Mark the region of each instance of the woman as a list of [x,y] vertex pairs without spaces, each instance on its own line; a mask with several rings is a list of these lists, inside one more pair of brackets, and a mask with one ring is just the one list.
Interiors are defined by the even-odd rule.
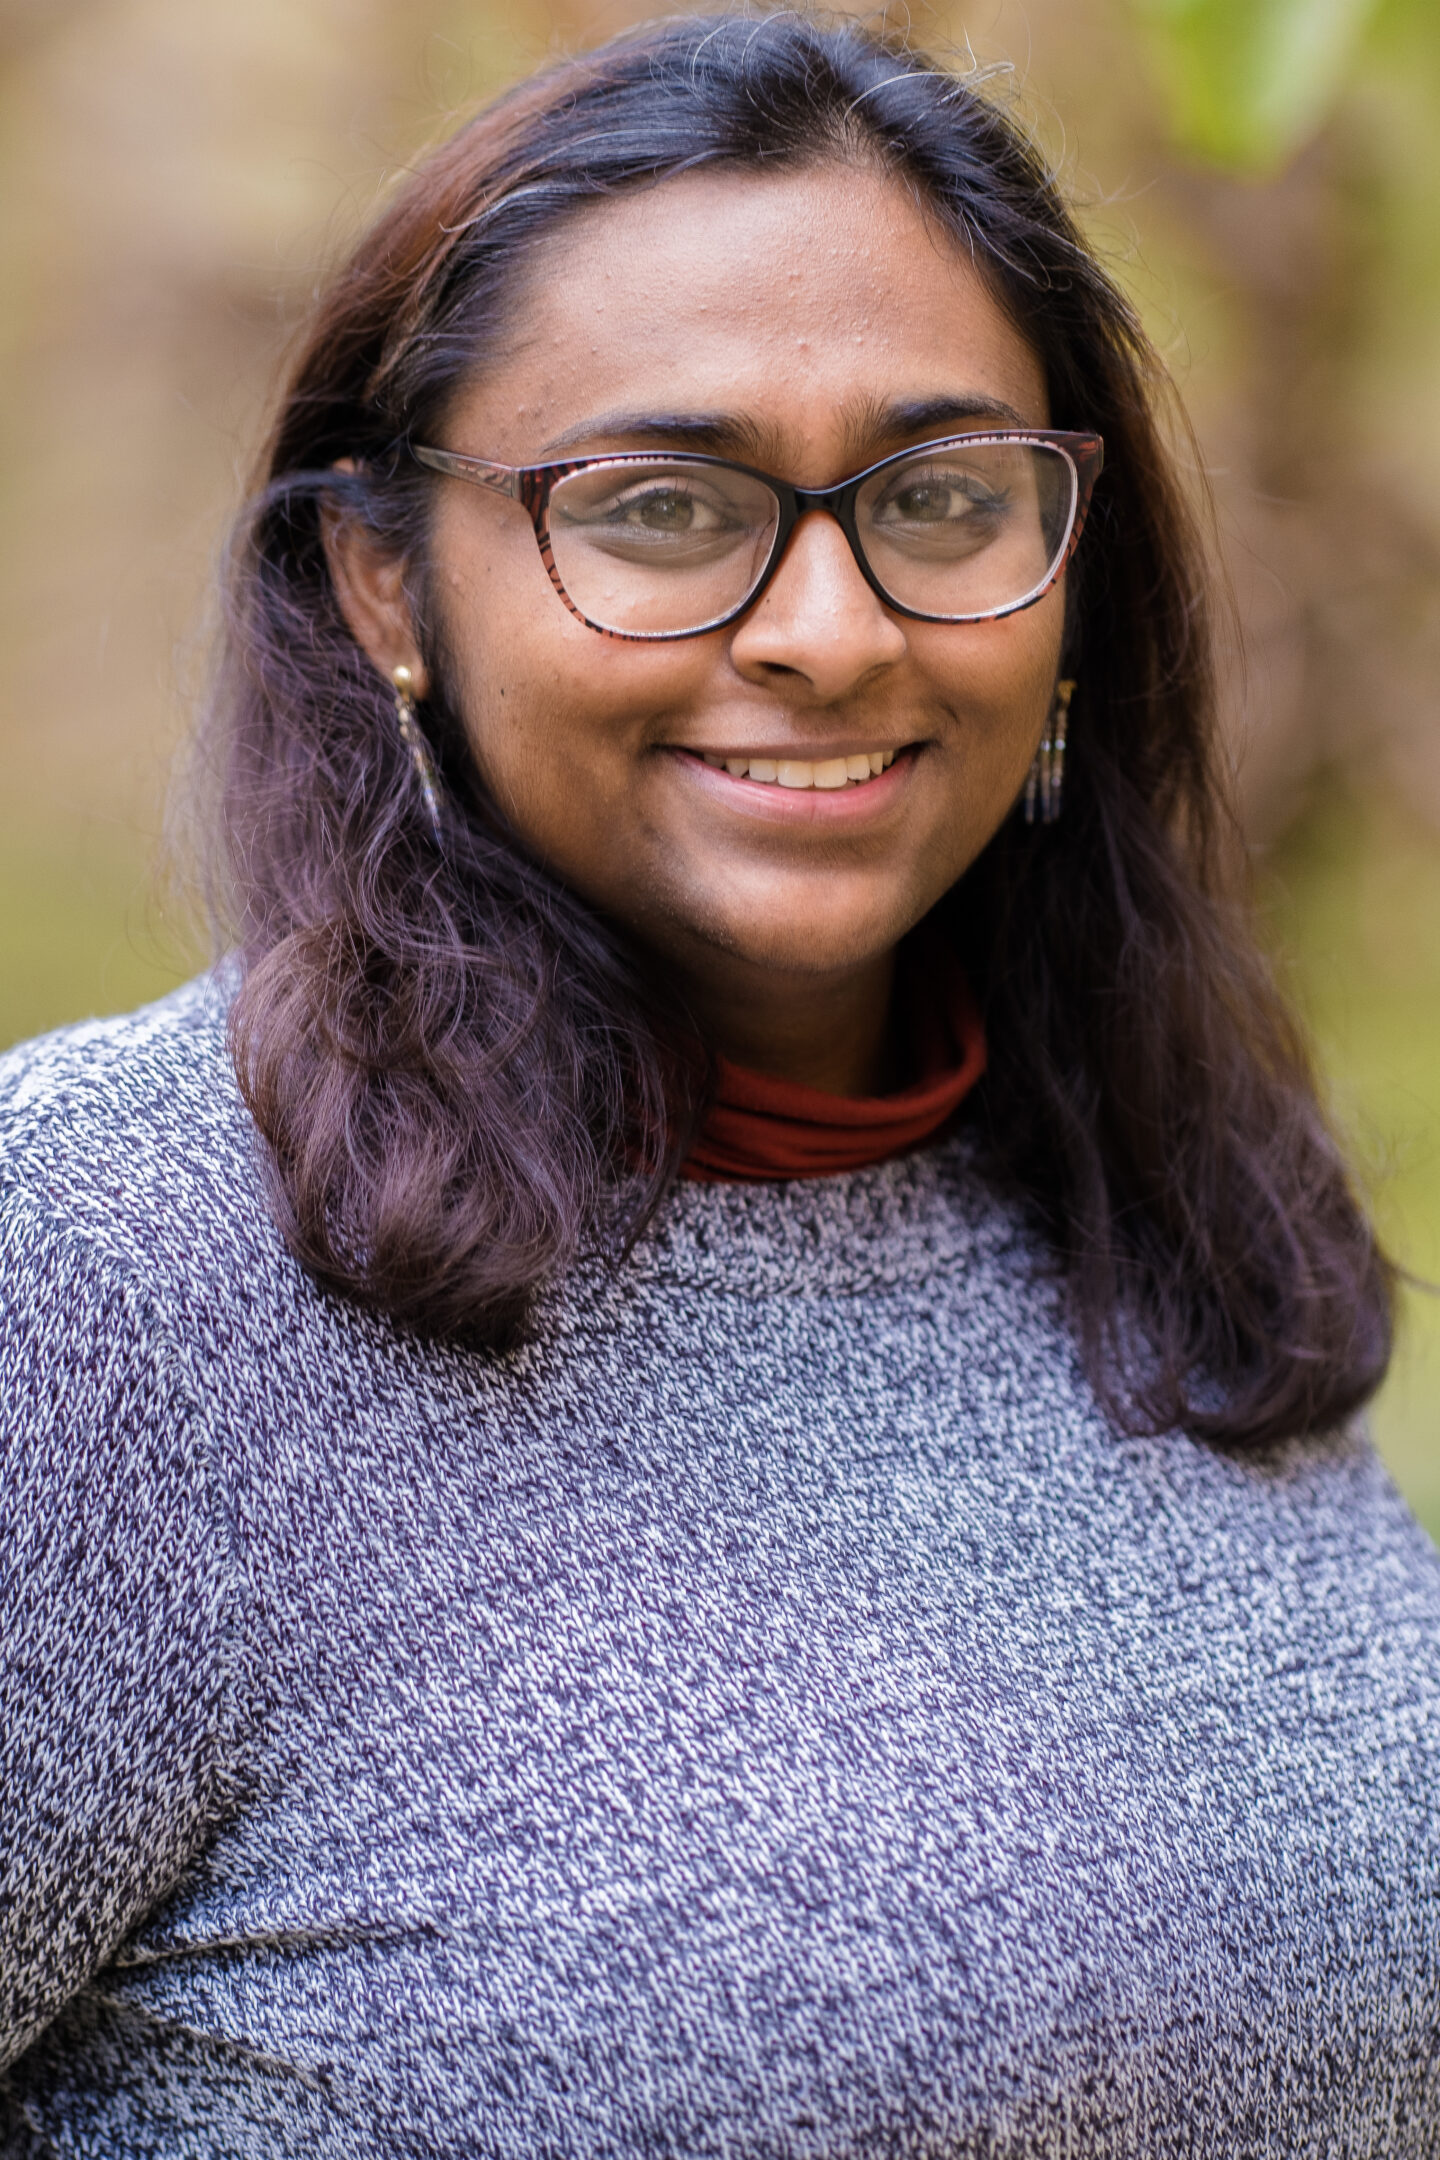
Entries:
[[1390,1283],[1243,926],[1220,902],[1204,570],[1154,413],[1158,373],[1138,330],[1008,119],[891,38],[781,15],[667,24],[547,73],[469,124],[411,178],[318,305],[239,536],[213,721],[235,961],[157,1008],[22,1049],[3,1068],[7,1557],[5,2037],[11,2150],[85,2154],[1428,2154],[1440,2138],[1439,1569],[1352,1422],[1386,1365]]

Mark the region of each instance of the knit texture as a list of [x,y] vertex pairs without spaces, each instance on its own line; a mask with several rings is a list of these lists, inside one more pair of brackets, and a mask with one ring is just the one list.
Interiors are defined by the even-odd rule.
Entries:
[[497,2156],[517,2160],[663,2155],[805,2160],[890,2156],[1420,2156],[1440,2148],[1440,1560],[1357,1435],[1239,1458],[1175,1437],[1119,1438],[1088,1392],[1038,1240],[979,1179],[964,1138],[850,1176],[761,1187],[685,1186],[622,1269],[582,1268],[545,1304],[532,1343],[506,1357],[427,1345],[321,1291],[286,1256],[264,1209],[255,1146],[224,1052],[222,998],[203,983],[135,1017],[73,1029],[0,1060],[0,1415],[4,1415],[0,1841],[0,2151],[9,2156]]

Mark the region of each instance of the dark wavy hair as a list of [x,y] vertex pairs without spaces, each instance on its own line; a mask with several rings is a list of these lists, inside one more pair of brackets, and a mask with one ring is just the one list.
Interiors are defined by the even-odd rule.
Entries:
[[[1027,1196],[1062,1266],[1088,1372],[1117,1422],[1239,1444],[1333,1426],[1372,1394],[1389,1358],[1392,1281],[1319,1110],[1303,1048],[1224,884],[1226,817],[1217,766],[1206,550],[1159,421],[1166,383],[1131,309],[1084,243],[1038,153],[1003,110],[890,34],[797,13],[667,21],[550,69],[475,117],[416,169],[321,297],[283,393],[256,492],[237,531],[211,727],[223,777],[223,858],[243,976],[230,1018],[234,1065],[268,1153],[274,1211],[290,1248],[321,1281],[425,1331],[514,1342],[539,1291],[584,1250],[621,1256],[673,1181],[706,1102],[709,1054],[638,949],[530,856],[480,787],[427,619],[425,554],[433,485],[405,454],[409,441],[443,441],[449,405],[503,343],[534,247],[599,198],[705,165],[760,170],[878,161],[952,233],[1044,364],[1055,427],[1099,430],[1108,464],[1071,576],[1066,672],[1078,675],[1064,816],[1053,828],[1009,818],[938,912],[983,1002],[991,1066],[973,1105],[989,1174]],[[421,716],[447,787],[441,845],[397,731],[390,692],[345,627],[327,569],[323,529],[338,504],[404,565],[419,634],[440,686]]]

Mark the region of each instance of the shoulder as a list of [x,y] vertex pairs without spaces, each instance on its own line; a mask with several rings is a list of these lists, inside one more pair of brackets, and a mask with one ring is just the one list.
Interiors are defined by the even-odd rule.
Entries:
[[180,1267],[194,1263],[215,1241],[275,1244],[264,1202],[257,1137],[239,1095],[226,1044],[226,1018],[233,985],[218,972],[132,1014],[76,1025],[19,1046],[0,1058],[0,1204],[52,1225],[56,1236],[94,1251],[97,1262],[136,1271],[156,1294]]
[[221,1469],[204,1410],[202,1330],[184,1325],[175,1267],[202,1182],[217,1190],[237,1152],[235,1084],[226,1084],[223,1000],[203,984],[130,1018],[69,1029],[0,1059],[0,1475],[7,1531],[0,1549],[0,1603],[8,1622],[0,1655],[0,1765],[14,1873],[0,1895],[0,2065],[25,2046],[197,1852],[226,1803],[236,1736],[232,1670],[239,1587]]
[[[38,1490],[94,1449],[117,1451],[105,1475],[119,1494],[152,1457],[171,1465],[177,1438],[194,1424],[212,1358],[204,1311],[206,1277],[229,1268],[248,1219],[263,1216],[263,1191],[253,1158],[256,1146],[225,1049],[228,985],[209,976],[134,1014],[74,1026],[17,1047],[0,1058],[0,1372],[13,1417],[6,1438],[39,1481]],[[211,1477],[202,1444],[193,1467],[201,1489]]]

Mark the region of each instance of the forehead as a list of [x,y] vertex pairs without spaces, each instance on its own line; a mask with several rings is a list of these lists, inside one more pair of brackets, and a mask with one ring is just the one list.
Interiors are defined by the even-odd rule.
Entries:
[[1047,423],[1044,373],[1034,351],[999,306],[963,251],[896,181],[866,165],[835,165],[777,175],[701,170],[591,207],[537,251],[514,301],[507,356],[472,387],[457,415],[473,448],[478,428],[487,454],[518,462],[590,447],[585,431],[628,415],[697,413],[729,415],[751,454],[781,460],[797,479],[880,448],[884,414],[906,404],[971,399],[1005,407],[1027,426]]

